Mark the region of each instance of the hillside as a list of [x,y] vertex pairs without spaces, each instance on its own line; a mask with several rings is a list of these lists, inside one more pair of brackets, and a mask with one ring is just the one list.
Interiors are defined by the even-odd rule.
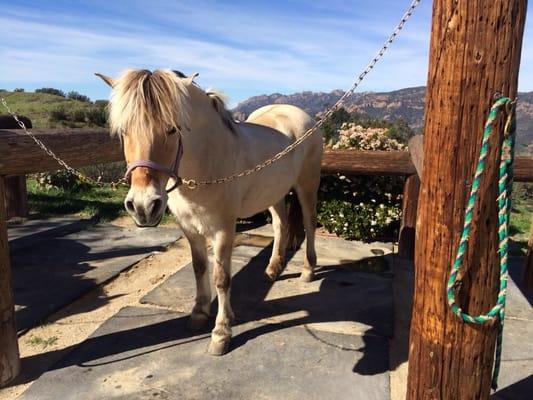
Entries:
[[[357,93],[348,98],[345,107],[348,111],[356,111],[365,113],[375,118],[392,121],[398,118],[404,119],[414,130],[422,129],[423,122],[425,87],[414,87],[388,92],[369,92]],[[304,92],[287,95],[277,93],[270,95],[264,95],[252,97],[239,104],[233,111],[236,118],[242,120],[254,110],[262,106],[273,103],[280,104],[284,103],[299,106],[312,115],[316,115],[333,104],[342,95],[342,91],[336,90],[329,93],[319,92]],[[519,100],[517,108],[518,127],[517,140],[517,150],[521,153],[533,154],[533,92],[519,93]]]
[[[47,128],[68,126],[79,127],[90,125],[92,121],[101,124],[98,120],[105,119],[105,113],[100,109],[96,116],[88,115],[92,109],[99,108],[92,103],[84,102],[46,93],[18,92],[2,92],[11,108],[18,113],[31,118],[34,128]],[[374,118],[392,121],[399,118],[404,119],[414,130],[420,130],[423,125],[425,87],[414,87],[388,92],[363,92],[352,95],[347,101],[345,108],[349,111],[356,111],[367,114]],[[277,93],[252,97],[240,103],[233,111],[235,117],[240,120],[244,120],[251,112],[260,107],[269,104],[293,104],[302,108],[312,115],[316,115],[333,104],[342,94],[342,90],[336,90],[329,93],[308,91],[286,95]],[[519,93],[519,100],[517,108],[518,121],[517,150],[521,153],[533,154],[533,92]],[[50,119],[51,112],[63,109],[70,115],[64,120]],[[0,110],[0,114],[5,114],[4,110]]]
[[[34,128],[47,128],[60,127],[65,125],[50,120],[50,115],[52,111],[62,108],[69,111],[82,110],[86,110],[94,106],[93,104],[46,93],[20,92],[3,92],[2,95],[6,100],[11,109],[17,113],[28,117],[32,122]],[[0,114],[6,114],[4,109],[0,106]]]

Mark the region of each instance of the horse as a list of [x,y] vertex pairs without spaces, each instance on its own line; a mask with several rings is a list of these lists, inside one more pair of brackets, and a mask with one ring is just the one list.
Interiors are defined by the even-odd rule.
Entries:
[[218,299],[218,310],[207,353],[221,356],[228,351],[232,333],[231,324],[235,317],[230,303],[231,259],[238,218],[250,217],[267,209],[271,212],[274,237],[272,253],[265,274],[274,281],[284,269],[288,238],[289,220],[286,207],[285,195],[293,189],[300,204],[303,228],[306,239],[304,263],[300,280],[308,282],[313,279],[316,262],[315,241],[317,194],[319,184],[323,146],[322,132],[318,129],[282,158],[252,173],[232,179],[220,179],[217,183],[205,184],[200,183],[231,176],[256,166],[271,158],[299,138],[314,125],[313,119],[301,109],[291,105],[268,105],[253,112],[245,122],[236,123],[226,107],[224,97],[216,91],[204,91],[194,80],[197,74],[187,76],[176,70],[126,70],[117,79],[97,73],[112,89],[109,107],[109,123],[111,132],[120,135],[128,168],[126,175],[130,181],[130,188],[125,200],[125,208],[139,227],[158,226],[167,207],[175,217],[190,245],[197,293],[188,325],[192,331],[201,330],[208,321],[211,299],[207,246],[209,240],[212,244],[214,255],[213,275]]

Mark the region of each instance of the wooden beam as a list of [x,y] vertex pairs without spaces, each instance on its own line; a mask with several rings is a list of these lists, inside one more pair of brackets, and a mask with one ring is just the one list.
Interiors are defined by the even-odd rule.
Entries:
[[398,151],[371,151],[349,150],[326,150],[323,155],[322,168],[322,173],[334,173],[374,175],[409,175],[417,173],[412,163],[408,152]]
[[[112,138],[106,129],[98,128],[59,129],[32,130],[39,138],[57,154],[74,167],[78,167],[108,162],[121,161],[124,157],[118,138]],[[352,175],[411,175],[417,172],[408,152],[396,151],[326,150],[323,157],[322,172],[326,174],[331,173],[340,173]],[[13,175],[57,170],[61,167],[41,149],[27,136],[14,130],[0,130],[0,175]],[[533,157],[517,157],[515,165],[515,181],[533,181]]]
[[[31,130],[48,147],[71,166],[77,167],[123,160],[124,156],[118,138],[112,138],[107,129],[95,128],[76,129]],[[14,130],[0,130],[0,175],[16,175],[30,173],[50,171],[61,169],[57,162],[36,145],[31,138],[24,134]]]
[[413,163],[417,172],[419,178],[423,177],[422,176],[423,170],[423,135],[416,135],[409,140],[408,144],[408,148],[411,160]]
[[[497,327],[465,324],[449,311],[446,296],[447,279],[456,252],[462,229],[464,211],[479,153],[481,138],[485,121],[496,91],[514,99],[516,95],[523,31],[527,5],[527,0],[458,1],[434,0],[427,93],[425,110],[424,165],[418,211],[415,258],[416,271],[414,301],[411,327],[407,399],[489,399]],[[484,314],[495,304],[499,285],[499,267],[497,227],[497,155],[500,144],[501,120],[493,136],[474,217],[469,246],[464,259],[464,275],[458,297],[463,310],[472,315]]]
[[[326,174],[331,173],[340,173],[350,175],[411,175],[417,173],[414,163],[411,160],[411,156],[409,152],[397,151],[372,151],[350,150],[325,150],[322,162],[322,172]],[[533,157],[526,157],[520,156],[515,158],[514,171],[514,180],[521,182],[533,182]],[[423,163],[423,156],[419,158]]]
[[412,260],[414,259],[416,222],[420,184],[420,180],[417,174],[407,176],[404,186],[402,206],[402,219],[399,236],[398,245],[398,255],[402,258]]
[[7,234],[6,213],[4,198],[5,186],[4,177],[0,176],[0,387],[5,385],[16,377],[20,370],[20,362],[16,324],[15,325],[14,303],[11,282],[11,272]]

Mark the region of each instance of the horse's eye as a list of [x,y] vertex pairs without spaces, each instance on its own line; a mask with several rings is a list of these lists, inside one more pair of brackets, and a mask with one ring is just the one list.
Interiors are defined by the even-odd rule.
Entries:
[[176,133],[177,131],[176,127],[171,127],[173,128],[170,128],[167,132],[168,135],[172,135]]

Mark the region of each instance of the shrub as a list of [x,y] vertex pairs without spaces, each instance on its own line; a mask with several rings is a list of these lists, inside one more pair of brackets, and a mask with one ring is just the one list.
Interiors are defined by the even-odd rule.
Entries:
[[35,93],[45,93],[54,95],[62,97],[65,97],[65,93],[62,91],[58,89],[52,88],[41,88],[35,90]]
[[103,127],[107,125],[107,121],[108,115],[105,107],[100,107],[96,106],[85,110],[85,118],[88,123],[92,125]]
[[82,109],[76,109],[71,111],[68,119],[77,122],[85,122],[86,120],[86,111]]
[[55,172],[49,173],[40,173],[35,175],[36,180],[40,186],[46,189],[56,188],[70,191],[87,189],[90,185],[81,181],[77,176],[69,171],[65,170],[60,170]]
[[101,100],[95,100],[94,104],[98,107],[104,108],[108,106],[109,102],[108,100],[104,100],[100,99]]
[[121,178],[123,178],[126,168],[126,164],[123,160],[118,162],[115,162],[103,164],[96,164],[84,167],[80,169],[80,172],[89,177],[97,181],[110,183],[118,181]]
[[60,122],[67,121],[69,116],[68,115],[64,107],[60,106],[50,111],[49,116],[49,120],[52,122]]
[[[369,240],[397,237],[400,223],[403,178],[384,176],[366,176],[348,177],[339,174],[322,177],[318,195],[318,220],[326,230],[348,239]],[[340,111],[330,128],[334,126],[336,130],[330,130],[327,147],[334,149],[387,150],[405,150],[406,146],[403,142],[403,136],[397,135],[393,139],[389,135],[391,124],[387,122],[373,120],[367,116],[359,114],[350,114]]]
[[362,240],[372,240],[378,238],[384,238],[397,237],[401,210],[401,197],[403,182],[402,178],[392,177],[369,177],[365,176],[349,177],[338,174],[326,176],[322,178],[318,196],[318,219],[325,229],[344,238]]
[[334,138],[335,142],[329,145],[332,149],[344,149],[355,148],[363,150],[405,150],[406,146],[402,143],[398,142],[398,140],[389,138],[387,134],[388,130],[385,128],[364,128],[360,125],[356,125],[355,123],[343,123]]
[[15,87],[14,92],[20,93],[25,92],[25,89],[23,88],[16,88]]
[[91,101],[89,97],[81,94],[76,91],[71,91],[67,93],[67,98],[74,100],[80,101],[82,102],[86,102],[90,103]]

